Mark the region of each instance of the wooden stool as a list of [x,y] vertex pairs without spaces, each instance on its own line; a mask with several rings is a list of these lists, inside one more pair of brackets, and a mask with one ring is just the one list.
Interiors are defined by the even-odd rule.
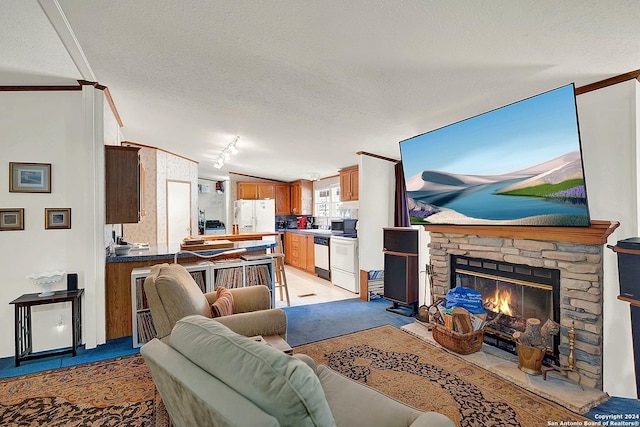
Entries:
[[277,243],[276,252],[269,254],[274,260],[275,268],[275,282],[278,284],[274,284],[274,291],[279,288],[280,297],[280,301],[284,300],[283,299],[283,288],[286,296],[287,306],[290,306],[290,300],[287,283],[284,261],[285,256],[282,249],[282,240],[278,236]]

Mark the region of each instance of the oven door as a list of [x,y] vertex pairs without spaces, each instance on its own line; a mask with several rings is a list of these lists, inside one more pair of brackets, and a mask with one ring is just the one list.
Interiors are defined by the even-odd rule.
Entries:
[[356,294],[359,293],[359,273],[358,250],[358,239],[339,236],[332,236],[330,240],[330,252],[331,280],[333,285],[338,286]]
[[358,272],[357,238],[350,238],[334,236],[330,239],[330,252],[331,270],[335,269],[343,271],[347,273],[354,274]]

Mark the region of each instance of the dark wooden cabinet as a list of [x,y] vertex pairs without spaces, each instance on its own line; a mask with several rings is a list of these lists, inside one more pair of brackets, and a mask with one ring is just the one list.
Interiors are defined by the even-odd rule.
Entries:
[[105,146],[105,188],[106,224],[138,223],[140,219],[140,208],[141,204],[140,195],[140,170],[139,147]]
[[397,303],[415,306],[418,301],[419,277],[418,254],[418,230],[410,228],[383,228],[384,238],[384,298],[388,299]]

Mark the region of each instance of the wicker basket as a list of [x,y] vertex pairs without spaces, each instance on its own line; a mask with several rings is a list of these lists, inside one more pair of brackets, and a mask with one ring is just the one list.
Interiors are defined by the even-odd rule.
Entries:
[[435,341],[447,349],[462,355],[467,355],[478,351],[482,348],[484,329],[464,334],[458,333],[449,329],[438,323],[432,323],[432,335]]

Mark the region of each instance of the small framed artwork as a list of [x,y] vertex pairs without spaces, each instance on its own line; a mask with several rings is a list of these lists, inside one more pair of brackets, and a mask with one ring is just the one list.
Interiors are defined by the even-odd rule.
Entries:
[[9,162],[9,192],[35,193],[51,193],[51,164],[39,163],[23,163]]
[[45,208],[45,229],[71,229],[71,208]]
[[0,231],[20,230],[24,230],[24,208],[11,208],[9,209],[0,209]]

